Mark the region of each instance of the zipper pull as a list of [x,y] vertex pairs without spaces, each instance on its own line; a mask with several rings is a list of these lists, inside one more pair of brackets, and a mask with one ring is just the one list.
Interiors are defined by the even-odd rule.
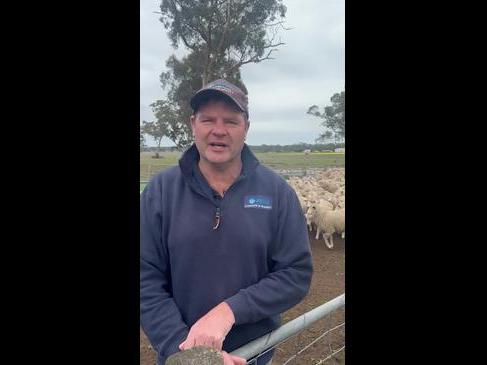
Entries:
[[213,226],[213,230],[215,230],[219,227],[220,221],[220,208],[218,207],[216,208],[215,219],[215,225]]

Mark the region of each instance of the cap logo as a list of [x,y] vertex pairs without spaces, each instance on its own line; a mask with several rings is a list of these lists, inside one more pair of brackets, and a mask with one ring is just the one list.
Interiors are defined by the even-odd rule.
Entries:
[[212,90],[213,89],[221,90],[225,92],[230,92],[228,93],[234,94],[235,92],[226,86],[222,84],[216,84],[211,86]]

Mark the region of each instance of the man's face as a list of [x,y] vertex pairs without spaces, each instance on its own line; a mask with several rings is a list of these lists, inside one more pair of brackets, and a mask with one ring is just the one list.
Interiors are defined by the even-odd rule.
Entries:
[[229,105],[221,101],[210,101],[209,103],[200,107],[196,115],[192,116],[190,120],[196,146],[203,161],[221,167],[225,167],[239,161],[241,152],[243,147],[249,124],[245,120],[244,115],[240,112],[236,111]]

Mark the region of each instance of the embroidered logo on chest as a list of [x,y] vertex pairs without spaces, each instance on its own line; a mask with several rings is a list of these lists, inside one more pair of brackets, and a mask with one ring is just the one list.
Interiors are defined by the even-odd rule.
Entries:
[[257,195],[249,195],[244,197],[244,208],[251,208],[268,209],[272,209],[272,198],[267,196]]

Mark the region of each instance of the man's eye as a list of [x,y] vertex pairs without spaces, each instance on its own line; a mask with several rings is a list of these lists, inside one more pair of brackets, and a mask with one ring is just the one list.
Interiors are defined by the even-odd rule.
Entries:
[[233,120],[229,120],[225,122],[228,124],[234,125],[238,124],[238,122]]

